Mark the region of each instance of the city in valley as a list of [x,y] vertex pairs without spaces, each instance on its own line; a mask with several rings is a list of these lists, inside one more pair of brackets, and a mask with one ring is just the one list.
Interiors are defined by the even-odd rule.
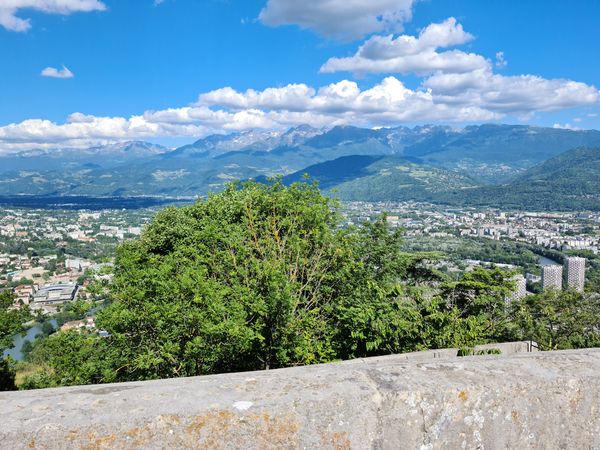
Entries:
[[[101,295],[94,295],[93,286],[108,285],[111,279],[115,250],[124,240],[134,238],[140,235],[143,225],[149,221],[155,211],[149,210],[114,210],[92,211],[23,209],[1,208],[0,213],[0,291],[10,291],[14,293],[15,302],[12,308],[20,308],[26,304],[30,311],[48,321],[64,310],[66,305],[77,300],[92,300],[100,306],[104,300]],[[93,311],[83,317],[60,324],[62,330],[81,329],[95,331]],[[8,349],[4,352],[22,358],[21,352]],[[14,340],[22,346],[23,340],[17,335]]]
[[[600,281],[600,213],[585,213],[506,211],[474,208],[458,209],[412,202],[346,202],[341,209],[346,227],[373,220],[385,213],[389,227],[403,229],[405,247],[413,251],[439,251],[443,255],[435,267],[448,273],[460,273],[478,266],[489,267],[494,266],[515,272],[515,298],[547,288],[584,290],[586,286],[596,289]],[[156,209],[84,211],[5,208],[0,211],[0,289],[14,291],[16,308],[27,304],[32,311],[48,316],[58,313],[65,303],[89,296],[87,289],[92,280],[110,282],[116,247],[126,240],[137,238],[155,213]],[[63,328],[71,329],[73,324],[67,323]],[[80,319],[79,326],[89,325]]]

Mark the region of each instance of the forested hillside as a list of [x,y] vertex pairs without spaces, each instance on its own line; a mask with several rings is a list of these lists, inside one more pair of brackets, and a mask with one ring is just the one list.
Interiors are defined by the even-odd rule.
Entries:
[[283,178],[285,183],[300,182],[305,174],[318,181],[320,187],[343,200],[356,201],[404,201],[408,200],[429,201],[436,201],[440,194],[449,191],[463,192],[464,189],[478,186],[477,182],[466,175],[457,172],[411,162],[401,157],[387,156],[388,157],[350,156],[312,166]]
[[450,191],[438,198],[439,202],[457,205],[490,206],[501,208],[508,208],[538,210],[600,210],[600,147],[593,148],[581,148],[569,151],[539,165],[529,170],[512,182],[505,185],[479,188],[461,192]]

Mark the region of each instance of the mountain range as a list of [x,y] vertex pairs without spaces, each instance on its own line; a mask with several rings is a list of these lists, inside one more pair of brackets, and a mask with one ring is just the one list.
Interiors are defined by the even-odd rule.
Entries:
[[[306,172],[320,182],[322,187],[347,200],[421,200],[456,205],[493,205],[520,208],[573,208],[598,209],[600,132],[595,130],[579,131],[528,126],[487,124],[462,128],[433,125],[429,126],[368,129],[347,126],[319,129],[304,125],[285,131],[255,131],[209,136],[191,144],[174,149],[144,142],[130,142],[80,149],[33,150],[16,154],[0,155],[0,196],[27,194],[35,195],[128,196],[148,195],[168,197],[201,195],[221,189],[227,181],[283,175],[284,182],[299,181]],[[551,199],[536,200],[539,193],[554,193]]]

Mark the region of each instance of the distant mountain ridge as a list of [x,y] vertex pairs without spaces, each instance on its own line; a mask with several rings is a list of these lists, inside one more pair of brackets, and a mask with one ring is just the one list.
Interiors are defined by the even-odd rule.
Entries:
[[181,147],[165,156],[170,157],[176,157],[198,155],[210,157],[215,157],[226,153],[247,150],[253,150],[270,151],[278,147],[287,146],[299,146],[311,138],[325,132],[325,130],[320,130],[307,125],[302,125],[290,129],[284,132],[280,131],[251,131],[239,133],[234,133],[226,135],[212,135],[197,141],[192,144]]
[[0,155],[0,157],[39,157],[44,156],[56,158],[75,157],[80,158],[91,155],[121,155],[126,154],[140,156],[146,156],[159,154],[169,152],[169,148],[156,144],[140,141],[125,141],[125,142],[94,146],[87,148],[64,148],[42,149],[35,149],[4,155]]
[[404,155],[420,158],[424,163],[436,165],[450,169],[468,171],[483,180],[492,183],[506,181],[531,167],[571,149],[583,146],[600,146],[600,131],[592,130],[578,131],[517,125],[488,125],[466,127],[461,133],[448,134],[445,140],[436,135],[406,149]]
[[38,170],[46,171],[55,170],[64,170],[68,172],[76,168],[81,169],[92,167],[114,167],[142,159],[170,152],[169,148],[159,145],[141,141],[130,141],[119,143],[82,148],[75,148],[33,149],[32,150],[6,154],[0,154],[0,178],[6,172]]
[[[299,179],[305,171],[319,179],[325,189],[336,189],[343,199],[417,199],[455,204],[485,203],[488,195],[496,195],[507,186],[525,186],[524,178],[554,170],[544,162],[571,164],[568,160],[553,159],[576,147],[600,148],[600,131],[578,131],[517,125],[482,125],[460,128],[438,125],[411,127],[373,129],[339,126],[324,130],[302,125],[285,131],[252,131],[210,136],[176,149],[138,141],[81,149],[40,150],[0,156],[0,195],[34,194],[40,195],[127,196],[143,195],[166,196],[195,196],[222,189],[227,181],[283,175],[286,180]],[[555,171],[555,177],[573,177],[572,173]],[[592,164],[589,169],[595,174],[597,169]]]

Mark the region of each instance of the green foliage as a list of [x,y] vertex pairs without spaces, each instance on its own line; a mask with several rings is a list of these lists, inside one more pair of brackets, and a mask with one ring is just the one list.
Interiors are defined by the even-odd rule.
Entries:
[[444,282],[437,288],[431,288],[431,278],[426,286],[422,284],[428,277],[422,277],[411,282],[408,273],[403,277],[408,283],[397,284],[390,289],[382,288],[371,282],[367,285],[371,290],[342,306],[340,314],[342,320],[338,327],[342,335],[340,342],[344,344],[343,358],[347,358],[439,348],[458,347],[471,347],[501,338],[505,333],[505,298],[511,291],[510,273],[494,270],[478,269],[472,273],[468,273],[458,282]]
[[523,267],[528,273],[539,273],[539,256],[535,253],[544,254],[552,259],[558,259],[559,253],[546,251],[541,247],[534,246],[520,242],[510,241],[497,241],[485,238],[458,236],[446,236],[442,238],[427,236],[418,236],[406,240],[403,245],[404,250],[412,252],[435,249],[444,253],[446,259],[457,264],[467,259],[503,264],[509,264]]
[[28,309],[25,307],[18,309],[8,309],[14,304],[14,297],[11,291],[0,292],[0,351],[11,346],[13,337],[14,335],[23,331],[23,323],[30,319],[30,315]]
[[[52,316],[53,319],[56,320],[58,327],[62,326],[65,322],[76,320],[80,320],[86,317],[90,311],[94,308],[94,303],[86,300],[79,298],[74,301],[69,302],[64,305],[59,313]],[[47,322],[42,325],[45,326]]]
[[115,303],[99,315],[98,325],[112,334],[109,340],[122,356],[117,363],[120,379],[140,379],[279,367],[442,346],[486,342],[499,327],[496,309],[509,289],[499,271],[472,275],[461,284],[443,287],[464,299],[472,295],[473,304],[450,305],[440,297],[441,275],[429,269],[428,263],[440,257],[436,253],[415,254],[401,252],[401,231],[390,233],[385,218],[358,228],[343,229],[334,204],[320,194],[316,186],[304,183],[295,184],[288,188],[277,182],[269,186],[249,182],[241,186],[232,185],[224,192],[185,208],[170,208],[159,214],[140,240],[126,244],[119,250],[114,288]]
[[42,335],[47,336],[55,332],[55,328],[51,323],[46,321],[47,322],[43,322],[42,325],[41,329]]
[[513,273],[495,269],[488,270],[477,268],[471,272],[467,272],[458,282],[447,283],[442,289],[440,297],[450,305],[454,322],[451,328],[453,335],[449,343],[451,347],[471,347],[478,344],[482,344],[504,338],[506,333],[505,328],[507,320],[506,313],[506,299],[511,296],[515,285],[510,279]]
[[0,392],[5,391],[11,391],[16,389],[15,381],[16,373],[14,362],[9,358],[6,359],[0,358]]
[[34,389],[61,386],[91,384],[114,381],[115,377],[113,368],[107,368],[107,362],[111,360],[112,350],[108,348],[105,341],[93,335],[81,334],[71,331],[56,333],[48,337],[36,340],[33,349],[27,359],[30,366],[36,368],[33,373],[29,374],[19,388],[24,389]]
[[250,183],[242,186],[230,185],[227,190],[189,207],[179,209],[171,208],[159,214],[140,240],[124,245],[118,253],[115,281],[115,304],[99,315],[98,325],[110,332],[112,345],[121,349],[124,361],[123,377],[134,379],[277,367],[326,361],[334,358],[331,323],[336,299],[349,295],[349,278],[353,268],[352,238],[348,232],[336,228],[339,218],[330,200],[320,195],[317,187],[301,184],[288,188],[278,183],[271,186]]
[[547,290],[540,294],[529,296],[522,300],[513,304],[512,319],[510,325],[512,334],[516,339],[533,340],[537,342],[541,350],[553,350],[596,347],[600,345],[600,297],[596,294],[585,294],[574,291],[563,291]]
[[15,389],[15,368],[13,362],[9,359],[3,359],[2,354],[3,350],[12,346],[13,336],[25,330],[22,324],[31,318],[29,312],[26,307],[19,309],[8,309],[14,304],[14,297],[11,291],[0,292],[0,391],[11,390]]
[[24,359],[27,359],[29,354],[32,352],[33,348],[33,343],[29,340],[25,339],[23,343],[21,348],[21,352],[23,355]]

